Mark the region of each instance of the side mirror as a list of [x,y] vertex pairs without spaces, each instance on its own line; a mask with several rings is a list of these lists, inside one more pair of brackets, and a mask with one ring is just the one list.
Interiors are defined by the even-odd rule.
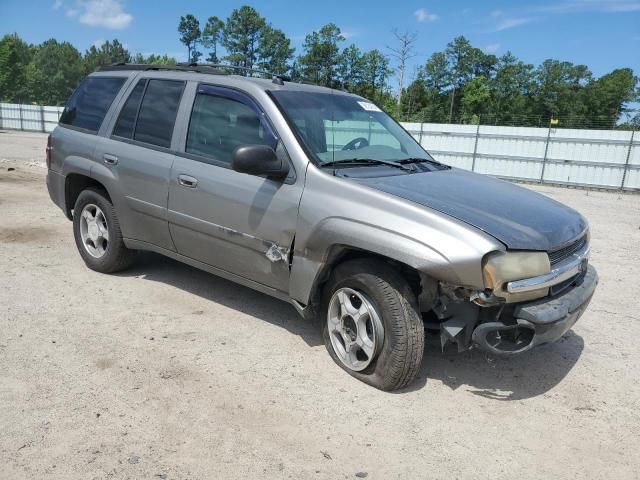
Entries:
[[289,172],[289,164],[283,159],[278,157],[273,148],[265,145],[244,145],[236,148],[234,152],[231,167],[235,171],[258,176],[263,175],[274,178],[283,178],[287,176]]

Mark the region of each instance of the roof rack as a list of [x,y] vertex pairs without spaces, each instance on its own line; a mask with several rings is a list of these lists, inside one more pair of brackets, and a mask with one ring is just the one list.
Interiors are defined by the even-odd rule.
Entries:
[[166,65],[158,64],[134,64],[130,63],[120,62],[100,67],[98,71],[119,71],[124,70],[147,71],[157,70],[176,71],[189,71],[199,73],[203,73],[223,75],[226,73],[219,69],[210,66],[189,64]]
[[221,70],[227,69],[228,70],[240,70],[238,71],[253,73],[266,76],[271,77],[274,83],[283,84],[284,81],[292,81],[289,76],[282,74],[276,74],[263,70],[240,66],[225,64],[203,63],[180,63],[177,65],[188,67],[198,68],[202,67],[207,68],[213,68]]
[[147,64],[136,64],[121,62],[105,66],[100,67],[98,71],[118,71],[125,70],[146,71],[159,70],[172,71],[187,71],[201,73],[220,75],[225,75],[227,70],[238,70],[244,72],[248,72],[267,76],[272,78],[273,83],[283,85],[285,81],[292,81],[289,76],[279,74],[275,74],[262,70],[239,66],[223,64],[211,64],[207,63],[203,64],[193,63],[179,63],[175,65]]

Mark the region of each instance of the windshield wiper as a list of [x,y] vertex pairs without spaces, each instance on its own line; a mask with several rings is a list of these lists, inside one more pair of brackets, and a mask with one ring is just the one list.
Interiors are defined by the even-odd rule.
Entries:
[[402,164],[394,161],[374,159],[353,158],[351,159],[347,159],[335,160],[328,162],[322,163],[322,167],[336,166],[347,165],[387,165],[407,171],[413,171],[413,169]]
[[407,158],[405,159],[399,160],[398,163],[406,165],[406,164],[423,163],[429,163],[434,165],[439,166],[445,167],[445,165],[433,159],[421,158]]

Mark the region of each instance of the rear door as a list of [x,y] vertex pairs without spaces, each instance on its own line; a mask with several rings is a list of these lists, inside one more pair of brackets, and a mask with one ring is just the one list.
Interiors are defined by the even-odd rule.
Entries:
[[253,144],[270,145],[280,155],[288,156],[276,133],[259,105],[247,95],[235,89],[199,84],[194,90],[190,119],[184,145],[180,145],[171,173],[169,192],[169,217],[171,234],[179,253],[207,264],[284,292],[288,292],[289,270],[288,252],[294,239],[298,207],[302,191],[302,182],[296,182],[294,173],[286,180],[277,180],[235,172],[230,167],[234,149],[240,145]]
[[171,149],[173,132],[178,110],[185,85],[184,81],[156,78],[142,78],[133,84],[120,112],[109,138],[103,138],[95,152],[96,158],[104,163],[113,173],[117,180],[124,198],[124,210],[118,212],[124,235],[128,238],[155,245],[170,250],[175,250],[169,231],[167,216],[167,204],[168,188],[171,169],[175,156]]

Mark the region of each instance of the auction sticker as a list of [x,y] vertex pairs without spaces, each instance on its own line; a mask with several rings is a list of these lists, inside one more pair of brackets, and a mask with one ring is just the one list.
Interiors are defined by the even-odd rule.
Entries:
[[366,111],[375,112],[381,112],[381,109],[379,108],[374,104],[369,102],[360,101],[356,102]]

